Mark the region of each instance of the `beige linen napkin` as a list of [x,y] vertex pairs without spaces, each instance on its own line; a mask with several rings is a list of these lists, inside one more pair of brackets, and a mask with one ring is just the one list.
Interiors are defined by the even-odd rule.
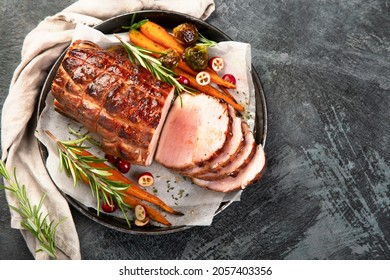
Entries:
[[[77,23],[93,26],[108,18],[129,12],[150,9],[170,10],[188,14],[205,20],[215,9],[214,0],[161,0],[157,1],[137,0],[80,0],[53,16],[47,17],[33,30],[26,37],[22,47],[21,60],[13,75],[8,95],[5,101],[2,113],[1,128],[2,159],[6,164],[7,170],[12,174],[15,167],[19,183],[26,185],[28,196],[31,203],[37,204],[44,193],[47,194],[43,208],[44,212],[49,214],[51,220],[58,221],[66,217],[57,230],[56,240],[58,259],[81,259],[79,241],[77,233],[68,204],[52,182],[41,159],[37,140],[34,136],[36,111],[40,90],[48,72],[55,61],[71,40],[74,29]],[[39,245],[31,234],[20,226],[21,218],[15,211],[11,211],[11,228],[20,229],[29,249],[36,259],[47,259],[48,255],[44,253],[35,254]],[[8,203],[12,205],[18,205],[12,194],[6,192]]]

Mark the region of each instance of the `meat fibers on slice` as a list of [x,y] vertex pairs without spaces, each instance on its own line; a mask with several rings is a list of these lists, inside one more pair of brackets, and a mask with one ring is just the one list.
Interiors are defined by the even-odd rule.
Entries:
[[255,154],[251,160],[246,167],[241,170],[236,177],[229,177],[219,180],[214,181],[210,181],[193,178],[193,182],[199,186],[215,191],[220,192],[230,192],[245,188],[252,183],[260,179],[265,168],[266,164],[266,160],[264,152],[262,145],[257,145]]
[[134,164],[147,166],[152,163],[157,146],[159,136],[174,95],[174,87],[157,79],[148,71],[142,67],[131,62],[121,47],[113,49],[102,49],[93,42],[77,40],[69,47],[60,65],[52,84],[51,91],[55,98],[56,110],[83,124],[87,130],[97,134],[101,139],[102,148],[104,152],[124,159]]
[[235,177],[251,160],[256,150],[256,144],[253,133],[251,131],[247,123],[243,122],[242,124],[242,128],[244,136],[244,144],[243,146],[230,163],[219,170],[202,174],[195,176],[199,179],[211,181],[223,179],[227,177]]
[[217,171],[221,169],[225,166],[229,164],[235,158],[238,153],[244,142],[243,134],[241,126],[242,123],[241,118],[236,115],[236,111],[233,107],[229,106],[229,111],[232,118],[232,123],[231,136],[229,140],[224,147],[220,155],[209,163],[209,171]]
[[242,128],[241,126],[242,122],[240,117],[236,115],[236,111],[232,106],[228,106],[229,108],[229,114],[232,119],[232,127],[229,137],[228,141],[226,141],[224,146],[221,150],[218,156],[206,164],[201,166],[197,166],[194,168],[181,173],[184,175],[192,177],[197,177],[203,174],[210,172],[216,172],[221,169],[235,159],[242,146],[244,142]]
[[157,162],[168,168],[179,171],[189,169],[206,163],[216,157],[224,146],[229,137],[229,133],[231,129],[231,119],[228,112],[227,104],[205,94],[192,95],[188,94],[182,94],[181,97],[177,97],[168,115],[164,126],[161,135],[155,158]]

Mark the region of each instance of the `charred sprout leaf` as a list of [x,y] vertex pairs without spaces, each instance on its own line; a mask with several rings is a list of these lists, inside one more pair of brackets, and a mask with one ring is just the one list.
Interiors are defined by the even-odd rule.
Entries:
[[137,30],[145,23],[149,21],[150,20],[146,19],[140,21],[136,23],[135,22],[134,23],[136,14],[134,13],[132,17],[132,18],[131,22],[129,26],[122,26],[123,29]]
[[32,205],[28,198],[25,185],[20,185],[17,179],[16,170],[14,170],[13,180],[5,167],[4,163],[0,160],[0,175],[8,182],[9,186],[0,185],[0,187],[9,191],[17,198],[19,205],[17,206],[9,205],[9,207],[19,213],[23,219],[20,225],[27,230],[38,240],[40,245],[36,252],[46,252],[52,259],[57,259],[55,241],[55,236],[58,225],[63,221],[63,219],[56,223],[54,221],[50,221],[48,214],[44,216],[42,209],[43,203],[46,196],[44,193],[38,205]]
[[214,41],[208,39],[201,34],[199,32],[199,37],[198,42],[200,42],[195,45],[202,45],[208,47],[212,47],[217,45],[218,43]]

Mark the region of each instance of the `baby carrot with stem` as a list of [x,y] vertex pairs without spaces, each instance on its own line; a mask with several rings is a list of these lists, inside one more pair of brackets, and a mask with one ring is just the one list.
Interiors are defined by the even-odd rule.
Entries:
[[131,29],[128,34],[130,41],[135,45],[146,49],[153,52],[152,55],[158,58],[161,54],[167,50],[167,48],[159,44],[147,37],[138,30],[132,29]]
[[184,52],[185,47],[178,42],[167,30],[158,24],[154,22],[150,21],[146,22],[140,26],[140,31],[147,37],[151,39],[157,43],[167,48],[170,48],[176,50],[181,56]]

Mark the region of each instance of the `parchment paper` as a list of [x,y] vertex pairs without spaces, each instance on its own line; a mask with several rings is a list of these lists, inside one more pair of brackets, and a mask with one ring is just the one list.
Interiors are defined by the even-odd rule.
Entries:
[[[185,214],[179,217],[168,214],[167,217],[173,226],[188,225],[206,226],[211,224],[215,213],[223,201],[240,201],[241,191],[227,194],[212,191],[201,188],[192,183],[189,179],[170,171],[155,162],[151,166],[145,167],[132,165],[130,172],[125,175],[134,181],[142,171],[151,172],[155,178],[155,185],[145,189],[158,196],[173,208]],[[35,136],[47,147],[49,156],[46,165],[49,173],[55,183],[61,190],[86,206],[96,208],[96,201],[87,185],[83,183],[74,186],[72,178],[67,177],[64,172],[59,171],[59,161],[55,144],[43,131],[48,130],[60,140],[72,139],[76,138],[69,133],[68,127],[81,132],[85,131],[81,125],[58,113],[53,108],[53,95],[49,93],[46,102],[46,106],[39,119]],[[251,61],[250,44],[229,41],[220,43],[215,47],[210,48],[210,56],[218,55],[225,59],[225,68],[221,74],[228,73],[233,73],[237,80],[237,90],[233,93],[238,101],[246,107],[245,118],[250,116],[247,120],[253,130],[254,125],[255,105],[255,92],[251,75]],[[76,28],[73,40],[79,39],[90,40],[105,48],[120,43],[113,35],[106,35],[95,29],[79,24]],[[91,146],[91,152],[99,157],[104,157],[103,152]],[[118,34],[124,39],[128,40],[127,34]],[[122,212],[118,211],[112,215],[122,216]],[[129,216],[133,215],[129,210]]]

